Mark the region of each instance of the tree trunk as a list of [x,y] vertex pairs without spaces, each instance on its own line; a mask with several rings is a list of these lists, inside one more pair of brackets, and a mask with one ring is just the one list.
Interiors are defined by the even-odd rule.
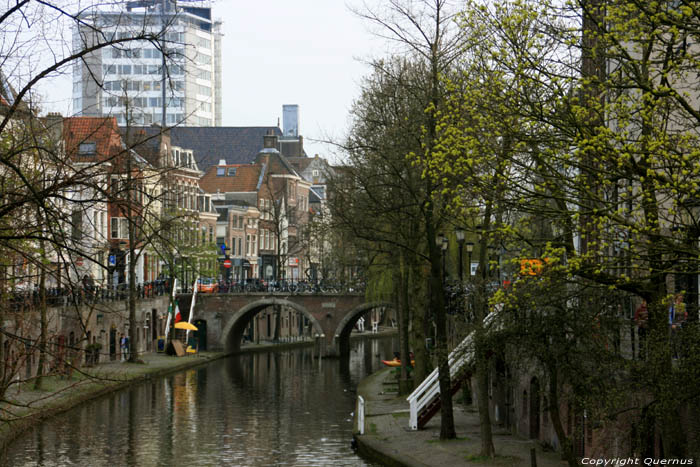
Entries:
[[432,215],[432,207],[427,208],[426,230],[430,263],[429,290],[429,312],[434,317],[436,326],[436,333],[435,352],[438,364],[438,373],[441,403],[440,407],[441,417],[441,424],[440,439],[456,439],[456,432],[454,426],[450,370],[448,360],[448,349],[446,331],[446,320],[444,303],[443,282],[441,267],[441,253],[436,243],[436,234],[434,222]]
[[408,296],[409,268],[405,252],[401,249],[400,258],[400,270],[394,269],[394,274],[399,278],[393,282],[398,284],[397,303],[398,320],[401,366],[401,372],[399,382],[399,395],[405,395],[410,393],[412,389],[412,380],[409,375],[408,368],[411,364],[408,337],[408,328],[409,300]]
[[559,408],[558,375],[556,365],[548,365],[549,381],[549,403],[548,412],[561,447],[561,456],[563,460],[567,461],[570,467],[578,467],[578,462],[573,451],[573,446],[571,440],[566,434],[563,425]]
[[[47,329],[47,309],[45,283],[46,283],[46,271],[44,266],[42,265],[40,273],[39,294],[40,329],[39,344],[39,355],[38,364],[34,386],[34,390],[38,391],[42,390],[43,376],[43,372],[47,356],[46,353]],[[44,241],[40,239],[40,258],[44,260],[46,251],[45,253]]]

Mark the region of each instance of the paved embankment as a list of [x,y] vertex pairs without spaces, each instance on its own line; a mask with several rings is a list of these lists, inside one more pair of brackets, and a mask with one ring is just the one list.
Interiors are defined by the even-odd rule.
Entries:
[[478,415],[475,407],[462,405],[455,400],[454,409],[455,426],[457,434],[457,440],[440,441],[440,415],[436,415],[421,431],[410,431],[408,427],[409,406],[405,398],[397,395],[396,377],[392,369],[388,368],[368,376],[359,384],[357,393],[365,398],[365,435],[354,434],[358,450],[364,456],[390,466],[409,466],[424,467],[469,465],[508,466],[531,466],[530,449],[535,447],[537,467],[561,467],[566,465],[557,453],[543,451],[537,443],[516,437],[505,431],[494,427],[494,443],[498,456],[493,460],[479,456],[480,448],[480,435]]
[[[6,402],[0,402],[0,451],[24,430],[46,419],[103,395],[126,388],[130,385],[205,364],[228,355],[222,352],[201,352],[195,356],[175,357],[160,353],[146,353],[139,356],[143,363],[128,363],[117,361],[101,363],[93,367],[85,367],[73,371],[71,377],[50,376],[43,378],[42,391],[33,390],[33,383],[25,383],[19,386],[13,385],[5,396]],[[278,351],[305,346],[314,346],[314,340],[281,343],[243,344],[239,353],[257,352],[274,350]],[[395,329],[385,328],[379,333],[353,333],[350,339],[386,337],[397,333]]]
[[0,404],[2,423],[0,427],[0,448],[4,448],[13,438],[27,428],[45,419],[70,409],[84,402],[124,388],[131,384],[201,365],[226,356],[219,352],[202,352],[198,355],[179,358],[162,354],[149,353],[140,356],[142,363],[125,363],[117,361],[102,363],[94,367],[86,367],[73,371],[70,377],[51,376],[43,378],[41,391],[33,390],[33,383],[25,383],[20,387],[12,386],[6,395],[7,402]]

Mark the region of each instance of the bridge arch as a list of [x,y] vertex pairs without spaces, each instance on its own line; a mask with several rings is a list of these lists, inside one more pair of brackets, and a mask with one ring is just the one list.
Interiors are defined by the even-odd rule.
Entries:
[[295,302],[281,298],[269,297],[254,301],[244,306],[233,314],[224,327],[221,334],[221,347],[228,352],[234,352],[240,350],[240,343],[247,325],[252,318],[265,308],[276,305],[289,307],[303,314],[312,324],[315,333],[322,335],[324,332],[319,322],[306,308]]
[[350,351],[350,335],[354,326],[360,317],[365,313],[373,309],[382,307],[394,309],[394,304],[386,301],[378,301],[374,302],[370,302],[359,305],[345,314],[336,328],[333,338],[334,343],[341,357],[345,357],[349,355]]

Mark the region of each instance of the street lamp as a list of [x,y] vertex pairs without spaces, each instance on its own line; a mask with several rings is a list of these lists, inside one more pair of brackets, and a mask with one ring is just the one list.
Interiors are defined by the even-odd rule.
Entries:
[[448,245],[448,241],[447,237],[443,234],[439,233],[437,238],[439,247],[441,248],[442,254],[442,273],[443,283],[445,278],[446,272],[446,265],[445,256]]
[[460,284],[463,280],[463,247],[465,239],[465,231],[461,228],[457,228],[455,231],[456,238],[458,243],[459,251],[459,276]]
[[474,247],[474,243],[472,242],[466,242],[466,247],[468,254],[469,276],[471,281],[471,277],[472,273],[471,272],[472,254]]

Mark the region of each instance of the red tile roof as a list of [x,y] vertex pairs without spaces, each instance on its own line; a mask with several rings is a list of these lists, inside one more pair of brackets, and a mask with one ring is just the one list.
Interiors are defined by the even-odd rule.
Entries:
[[[210,167],[200,181],[200,186],[205,192],[212,193],[220,192],[225,193],[256,192],[257,188],[261,167],[257,165],[247,164],[233,164],[219,166],[215,165]],[[236,174],[232,176],[227,175],[217,176],[217,167],[224,167],[228,175],[228,168],[236,168]]]
[[64,119],[63,132],[66,153],[71,156],[79,160],[85,156],[78,156],[80,144],[94,142],[96,155],[98,157],[91,156],[89,160],[96,161],[102,161],[113,157],[118,154],[122,149],[120,136],[115,117],[70,117]]

